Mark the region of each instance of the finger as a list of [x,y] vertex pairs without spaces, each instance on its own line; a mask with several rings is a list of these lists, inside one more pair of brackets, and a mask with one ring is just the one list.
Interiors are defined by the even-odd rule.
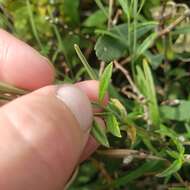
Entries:
[[[90,135],[86,145],[83,152],[81,157],[80,160],[81,162],[89,158],[96,150],[99,146],[100,145],[93,136]],[[105,123],[102,118],[98,117],[95,118],[96,121],[101,127],[106,128]]]
[[49,64],[47,59],[42,56],[35,50],[28,45],[21,41],[16,38],[5,31],[1,29],[0,30],[0,80],[16,86],[21,88],[33,90],[49,84],[51,84],[54,79],[54,71],[53,67],[50,63]]
[[[90,101],[94,102],[98,102],[98,96],[99,86],[99,82],[95,80],[88,80],[90,81],[85,81],[77,83],[75,85],[85,92],[88,97],[89,97]],[[90,135],[89,139],[83,152],[82,156],[80,160],[83,161],[89,157],[99,146],[99,142],[98,144],[96,140],[95,140],[93,136]],[[105,124],[103,120],[101,118],[97,118],[97,122],[99,123],[101,127],[105,128]],[[109,98],[107,93],[103,101],[103,105],[106,106],[108,104]],[[94,112],[99,112],[102,110],[100,109],[95,109]]]
[[[93,80],[87,80],[82,82],[76,83],[76,86],[80,88],[80,89],[84,91],[91,101],[92,102],[98,102],[99,87],[99,81]],[[105,107],[108,104],[109,98],[107,93],[102,102],[102,103]]]
[[60,189],[66,183],[79,160],[80,156],[89,137],[88,132],[92,122],[92,110],[90,102],[86,95],[76,87],[72,85],[65,85],[60,88],[56,88],[53,86],[46,87],[22,97],[1,107],[0,110],[0,137],[1,141],[0,146],[1,153],[0,160],[0,189],[15,190],[43,190],[41,189],[51,190]]

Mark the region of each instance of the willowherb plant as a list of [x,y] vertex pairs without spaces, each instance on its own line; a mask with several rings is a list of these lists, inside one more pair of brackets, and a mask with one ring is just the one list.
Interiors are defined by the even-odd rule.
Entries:
[[[27,0],[25,1],[0,1],[0,25],[7,29],[40,50],[43,55],[48,56],[55,65],[58,74],[57,82],[67,81],[72,82],[88,78],[100,81],[99,102],[92,102],[92,106],[101,108],[102,113],[95,113],[93,117],[100,116],[106,121],[107,129],[102,129],[94,119],[91,133],[101,145],[97,152],[88,161],[81,165],[78,176],[71,189],[124,189],[127,185],[129,189],[135,190],[140,188],[151,189],[188,190],[190,185],[189,171],[190,165],[189,147],[190,143],[190,116],[189,65],[189,45],[190,21],[189,17],[190,9],[187,5],[188,1],[182,0],[185,4],[172,1],[148,0],[82,0],[89,5],[78,0],[51,1],[45,0],[34,1]],[[0,102],[4,103],[29,92],[0,82]],[[88,62],[92,58],[95,64],[101,61],[100,70],[92,68]],[[108,90],[110,97],[108,105],[104,106],[102,102]],[[78,45],[72,46],[79,43],[84,52],[84,56]],[[78,56],[84,66],[79,65]],[[10,15],[6,9],[11,10]]]

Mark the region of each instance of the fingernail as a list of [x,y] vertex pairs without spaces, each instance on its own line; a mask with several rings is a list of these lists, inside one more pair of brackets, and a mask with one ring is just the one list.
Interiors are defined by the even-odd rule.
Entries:
[[77,120],[81,128],[86,131],[87,130],[91,127],[93,115],[92,111],[92,107],[90,101],[84,92],[80,90],[80,89],[73,85],[64,85],[58,89],[57,92],[57,97],[65,103],[65,104],[70,110],[73,114]]

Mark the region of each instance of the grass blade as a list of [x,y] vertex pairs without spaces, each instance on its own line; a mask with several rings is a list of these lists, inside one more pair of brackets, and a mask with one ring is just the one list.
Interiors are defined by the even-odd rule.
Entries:
[[87,72],[92,80],[97,80],[98,78],[97,74],[96,74],[87,61],[81,50],[77,44],[75,44],[74,47],[78,56],[83,64]]

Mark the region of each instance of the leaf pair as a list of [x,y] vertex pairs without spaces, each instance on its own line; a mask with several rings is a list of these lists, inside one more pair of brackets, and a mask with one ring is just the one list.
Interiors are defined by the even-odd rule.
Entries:
[[[105,96],[108,90],[108,88],[110,84],[112,74],[113,64],[114,63],[111,63],[107,65],[107,66],[104,70],[100,78],[99,91],[98,97],[100,106],[101,106]],[[106,134],[106,130],[102,129],[102,128],[95,120],[93,123],[93,127],[91,132],[98,142],[104,146],[109,147],[109,143]],[[120,129],[119,128],[119,124],[116,117],[112,114],[114,113],[107,113],[106,117],[105,118],[107,126],[107,131],[117,137],[121,137]],[[96,80],[98,79],[98,77],[96,73],[91,67],[88,63],[85,57],[80,49],[78,45],[75,44],[75,49],[82,63],[91,79]]]

